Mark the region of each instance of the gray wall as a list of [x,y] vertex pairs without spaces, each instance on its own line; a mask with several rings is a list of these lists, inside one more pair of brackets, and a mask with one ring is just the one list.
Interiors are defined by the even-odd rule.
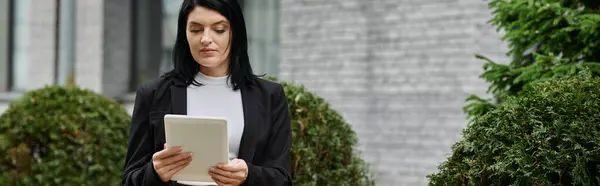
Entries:
[[[29,19],[26,24],[29,24],[28,37],[27,45],[28,71],[28,80],[27,84],[29,89],[33,89],[40,88],[48,84],[53,84],[55,79],[55,68],[54,70],[56,53],[56,26],[55,22],[56,18],[56,5],[54,1],[40,0],[30,0],[29,8]],[[39,30],[44,30],[43,32]]]
[[473,93],[484,94],[488,84],[478,78],[481,72],[483,62],[475,59],[472,55],[479,53],[498,60],[503,60],[506,47],[500,40],[500,35],[486,23],[490,17],[486,2],[479,0],[381,0],[377,1],[345,0],[312,1],[308,0],[281,0],[281,60],[280,79],[304,84],[309,89],[326,98],[352,124],[360,139],[360,150],[375,172],[378,185],[426,185],[426,175],[436,171],[436,166],[450,154],[450,147],[459,137],[460,132],[466,124],[461,108],[466,97]]
[[9,8],[9,4],[10,6],[9,0],[0,0],[0,92],[6,91],[8,88],[8,60],[9,40],[10,36],[9,35],[9,31],[10,27],[8,27],[10,21]]
[[132,44],[132,39],[130,34],[125,34],[132,32],[132,23],[131,16],[132,2],[123,0],[105,0],[104,5],[104,44],[103,48],[104,52],[102,88],[104,95],[113,98],[120,97],[129,92],[131,68]]
[[84,1],[76,1],[76,39],[75,44],[76,48],[75,63],[75,80],[78,85],[83,88],[90,89],[96,92],[102,92],[103,66],[104,59],[103,50],[104,42],[111,42],[109,41],[104,41],[104,14],[103,10],[104,4],[104,0],[88,0]]

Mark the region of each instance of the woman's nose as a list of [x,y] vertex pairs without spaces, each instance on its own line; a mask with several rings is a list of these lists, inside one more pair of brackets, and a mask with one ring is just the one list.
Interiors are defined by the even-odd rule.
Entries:
[[212,41],[212,40],[209,35],[205,33],[204,35],[203,33],[201,40],[201,44],[206,45],[210,44]]

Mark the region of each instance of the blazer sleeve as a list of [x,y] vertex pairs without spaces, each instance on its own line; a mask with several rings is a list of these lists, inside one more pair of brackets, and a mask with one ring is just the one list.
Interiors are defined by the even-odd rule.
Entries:
[[135,102],[131,120],[130,133],[128,139],[128,148],[125,163],[125,168],[122,180],[122,185],[127,186],[157,186],[170,185],[170,182],[163,182],[156,173],[153,167],[152,158],[153,152],[153,140],[154,136],[149,121],[149,116],[150,104],[149,100],[151,91],[141,86],[136,92]]
[[291,159],[290,155],[292,140],[291,126],[287,100],[281,85],[279,85],[274,92],[271,103],[272,113],[271,119],[272,125],[270,135],[267,147],[268,147],[265,160],[261,165],[254,165],[250,163],[247,163],[249,172],[246,182],[242,185],[258,185],[281,186],[292,186],[291,167]]

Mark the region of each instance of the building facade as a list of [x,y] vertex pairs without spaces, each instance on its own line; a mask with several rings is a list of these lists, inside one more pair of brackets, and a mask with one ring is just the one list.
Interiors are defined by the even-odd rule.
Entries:
[[[494,60],[505,61],[506,46],[500,39],[500,34],[486,22],[491,18],[486,2],[478,0],[379,0],[375,1],[347,0],[310,1],[306,0],[241,0],[245,13],[250,43],[250,55],[253,67],[260,73],[277,76],[281,79],[301,84],[328,100],[346,119],[358,134],[360,142],[359,149],[375,173],[377,185],[427,185],[426,175],[436,171],[436,167],[449,155],[451,145],[458,139],[467,122],[461,109],[470,94],[484,95],[488,85],[478,77],[482,71],[482,62],[474,58],[474,54],[482,54]],[[135,88],[169,70],[170,48],[174,42],[177,13],[181,0],[0,0],[0,112],[6,109],[8,102],[17,98],[25,91],[51,84],[64,84],[72,80],[79,85],[120,101],[131,111]]]

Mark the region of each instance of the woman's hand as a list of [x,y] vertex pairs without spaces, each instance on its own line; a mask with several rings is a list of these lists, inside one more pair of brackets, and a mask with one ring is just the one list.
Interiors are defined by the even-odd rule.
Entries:
[[164,182],[171,180],[172,176],[187,166],[191,162],[192,158],[192,153],[182,153],[183,149],[182,147],[175,147],[167,148],[165,143],[164,149],[160,151],[153,154],[152,159],[153,165],[155,172],[159,175],[160,179]]
[[214,181],[220,186],[236,186],[240,185],[245,182],[248,175],[248,169],[247,165],[245,161],[241,159],[234,159],[228,164],[218,164],[217,166],[210,168],[209,173]]

